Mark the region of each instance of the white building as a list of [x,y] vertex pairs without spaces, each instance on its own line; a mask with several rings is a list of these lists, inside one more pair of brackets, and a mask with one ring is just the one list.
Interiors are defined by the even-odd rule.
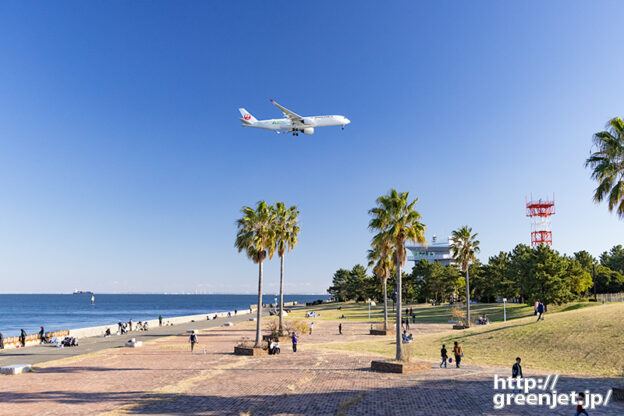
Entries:
[[414,261],[414,266],[418,264],[419,261],[424,259],[432,263],[436,261],[444,265],[454,264],[451,251],[451,245],[452,241],[450,237],[445,241],[438,241],[437,236],[434,235],[430,244],[426,244],[406,245],[406,249],[409,250],[407,259],[410,261]]

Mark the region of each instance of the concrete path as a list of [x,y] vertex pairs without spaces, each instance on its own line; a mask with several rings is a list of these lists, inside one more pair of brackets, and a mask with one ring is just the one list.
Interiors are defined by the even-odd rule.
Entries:
[[192,322],[171,326],[153,327],[146,331],[134,331],[128,334],[118,336],[114,335],[110,337],[91,337],[78,339],[79,346],[59,348],[51,345],[33,345],[17,349],[0,350],[0,367],[16,364],[34,364],[91,353],[110,348],[122,347],[131,337],[144,342],[158,338],[185,334],[188,329],[207,329],[221,326],[226,322],[240,322],[247,321],[257,315],[241,314],[241,315],[210,320]]
[[[338,340],[334,322],[316,321],[314,335],[301,335],[298,353],[293,353],[289,343],[282,345],[282,353],[277,356],[241,357],[232,355],[233,345],[244,337],[253,338],[255,322],[240,323],[232,327],[214,327],[201,332],[195,353],[190,352],[186,334],[148,341],[143,348],[111,348],[92,354],[41,364],[28,374],[0,377],[0,415],[130,414],[141,415],[381,415],[574,415],[574,408],[569,406],[555,410],[525,406],[513,406],[500,410],[493,410],[493,373],[508,375],[509,370],[475,366],[468,361],[461,369],[439,369],[435,363],[428,372],[405,375],[374,373],[370,371],[370,360],[381,358],[372,354],[349,353],[311,347],[315,344]],[[558,391],[588,389],[603,393],[618,380],[562,376],[557,385]],[[349,324],[343,339],[365,338],[369,326],[366,322]],[[624,404],[612,402],[608,407],[590,411],[590,415],[624,415]],[[525,368],[525,376],[539,375]]]

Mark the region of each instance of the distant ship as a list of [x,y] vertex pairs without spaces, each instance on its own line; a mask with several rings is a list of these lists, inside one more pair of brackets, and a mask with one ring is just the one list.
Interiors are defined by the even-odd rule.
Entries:
[[91,291],[89,291],[76,290],[72,293],[75,295],[80,294],[89,294],[93,295],[95,293]]

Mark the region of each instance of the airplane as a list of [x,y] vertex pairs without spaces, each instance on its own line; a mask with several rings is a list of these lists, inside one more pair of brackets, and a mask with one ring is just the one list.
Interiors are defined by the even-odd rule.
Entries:
[[350,120],[343,116],[339,115],[307,116],[301,116],[287,109],[271,99],[270,101],[283,112],[285,118],[264,120],[258,120],[243,108],[238,108],[243,118],[238,118],[242,123],[242,127],[251,127],[263,129],[272,130],[278,133],[292,133],[295,137],[301,132],[308,135],[314,134],[315,127],[332,126],[342,126],[343,131],[345,125],[349,124]]

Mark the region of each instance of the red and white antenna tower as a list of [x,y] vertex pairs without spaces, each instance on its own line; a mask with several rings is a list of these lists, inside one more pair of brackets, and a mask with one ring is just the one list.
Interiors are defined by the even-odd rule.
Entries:
[[532,222],[531,227],[531,246],[538,246],[542,244],[552,245],[552,234],[550,216],[555,215],[554,193],[552,200],[533,200],[532,195],[531,196],[531,200],[526,200],[526,216],[531,218]]

